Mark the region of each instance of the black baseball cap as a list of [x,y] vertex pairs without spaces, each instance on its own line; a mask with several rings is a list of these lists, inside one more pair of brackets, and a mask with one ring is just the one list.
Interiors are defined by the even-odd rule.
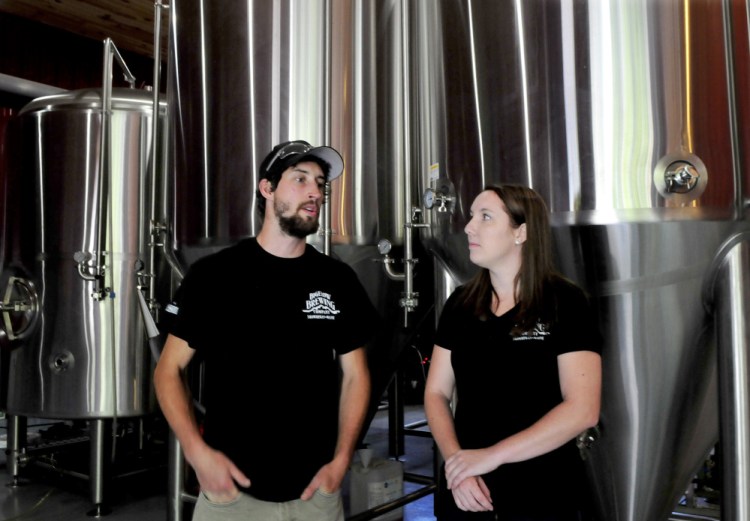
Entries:
[[275,183],[287,168],[303,161],[307,158],[317,158],[327,163],[330,167],[326,181],[330,181],[342,175],[344,166],[342,156],[333,148],[326,146],[320,146],[316,147],[305,141],[296,140],[282,143],[275,146],[262,162],[259,169],[259,179],[269,179]]

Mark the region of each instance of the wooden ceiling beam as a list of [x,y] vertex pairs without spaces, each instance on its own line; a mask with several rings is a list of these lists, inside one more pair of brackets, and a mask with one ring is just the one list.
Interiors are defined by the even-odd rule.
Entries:
[[[110,38],[119,50],[132,52],[151,58],[154,52],[154,14],[155,4],[153,0],[0,0],[0,11],[48,25],[82,36],[102,41],[106,38]],[[162,25],[161,32],[163,39],[161,44],[162,60],[167,60],[168,9],[162,13]]]

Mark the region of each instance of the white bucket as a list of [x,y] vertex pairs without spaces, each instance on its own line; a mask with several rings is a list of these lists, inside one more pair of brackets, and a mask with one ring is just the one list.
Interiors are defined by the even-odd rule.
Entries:
[[[351,514],[356,514],[395,500],[400,498],[404,495],[403,476],[403,465],[401,461],[373,458],[372,449],[362,449],[358,451],[359,459],[351,465],[350,486],[350,508]],[[397,521],[403,519],[403,506],[375,518],[378,521]]]

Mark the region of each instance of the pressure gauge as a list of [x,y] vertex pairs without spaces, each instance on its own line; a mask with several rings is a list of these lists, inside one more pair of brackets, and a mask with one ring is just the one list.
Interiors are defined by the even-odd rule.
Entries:
[[435,191],[431,188],[427,188],[423,194],[423,203],[425,208],[429,209],[433,208],[435,202],[436,196]]
[[380,254],[382,255],[386,255],[391,251],[392,247],[392,246],[391,242],[387,239],[381,239],[378,243],[377,247]]

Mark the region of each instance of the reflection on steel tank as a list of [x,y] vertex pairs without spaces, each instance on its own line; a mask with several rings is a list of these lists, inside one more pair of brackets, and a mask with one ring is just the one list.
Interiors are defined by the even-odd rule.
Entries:
[[[257,165],[274,143],[292,138],[338,147],[345,159],[346,173],[332,185],[327,227],[334,253],[353,265],[386,313],[396,305],[382,292],[393,287],[371,261],[378,239],[388,238],[408,255],[414,245],[429,253],[435,269],[428,275],[438,313],[449,292],[473,273],[462,231],[471,200],[487,183],[520,183],[537,189],[551,209],[559,267],[593,295],[605,338],[603,406],[599,431],[580,442],[596,487],[597,505],[605,521],[665,520],[719,439],[719,422],[731,424],[731,396],[722,391],[722,420],[719,414],[720,343],[722,323],[714,309],[730,309],[736,315],[737,294],[730,291],[730,302],[713,302],[714,285],[744,286],[741,268],[726,279],[718,273],[742,257],[730,248],[744,241],[747,169],[741,151],[750,150],[747,6],[739,1],[665,0],[374,0],[366,3],[341,0],[242,1],[220,4],[173,0],[170,21],[170,139],[174,178],[174,248],[186,262],[258,230],[257,216],[253,212]],[[743,436],[721,436],[724,452],[732,453]],[[406,276],[403,303],[418,302]],[[724,498],[747,497],[742,489],[725,493]],[[430,305],[422,295],[417,312]]]
[[113,89],[106,144],[102,147],[102,90],[90,89],[42,97],[27,104],[12,122],[8,132],[13,144],[7,192],[15,215],[8,223],[2,280],[3,298],[21,305],[14,313],[5,313],[4,332],[17,342],[11,356],[7,412],[14,415],[46,418],[85,419],[138,416],[154,411],[155,402],[150,383],[152,364],[138,302],[139,274],[148,255],[149,229],[148,210],[153,193],[149,177],[153,113],[152,93],[130,89]]
[[[417,132],[423,145],[416,154],[423,187],[434,210],[427,213],[432,226],[422,237],[445,271],[448,289],[472,274],[461,228],[473,198],[487,183],[520,183],[541,192],[552,212],[559,265],[566,274],[583,285],[595,297],[605,338],[603,402],[600,429],[581,444],[595,484],[601,519],[634,521],[666,519],[720,437],[715,323],[704,296],[714,263],[725,242],[749,228],[743,214],[749,173],[740,151],[749,149],[748,44],[746,4],[738,2],[659,1],[545,1],[505,2],[479,1],[412,3],[411,39],[417,52],[410,81],[419,87]],[[436,200],[451,207],[441,213]]]
[[[6,138],[6,129],[14,114],[14,110],[7,107],[0,107],[0,275],[3,272],[8,244],[8,239],[5,232],[9,214],[8,208],[9,204],[7,197],[7,174],[8,166]],[[5,409],[7,401],[8,364],[11,342],[3,328],[0,328],[0,409]],[[0,312],[5,308],[4,304],[0,303]],[[0,293],[0,302],[2,302],[2,293]],[[0,317],[0,322],[5,318]]]
[[[14,114],[12,109],[5,107],[0,107],[0,273],[2,273],[6,255],[6,251],[8,242],[6,236],[6,224],[9,215],[8,206],[9,202],[7,198],[7,180],[8,160],[7,155],[8,147],[6,143],[6,129]],[[0,329],[0,349],[7,349],[9,346],[9,341],[3,329]],[[3,379],[0,385],[4,387],[7,382]],[[4,400],[2,400],[2,406],[4,406]]]

